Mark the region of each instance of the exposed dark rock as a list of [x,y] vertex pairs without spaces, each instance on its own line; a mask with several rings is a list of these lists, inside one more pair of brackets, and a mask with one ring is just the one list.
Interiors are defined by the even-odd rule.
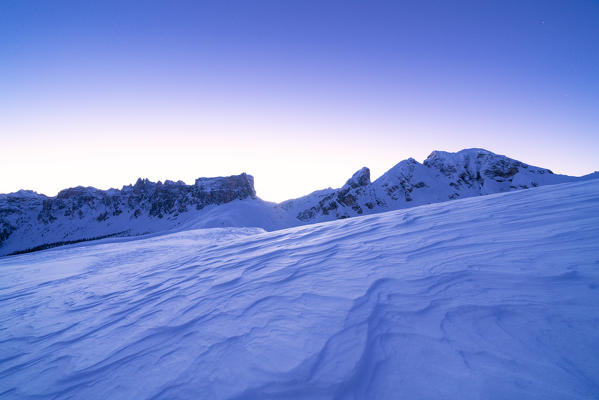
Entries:
[[359,188],[357,187],[365,186],[371,183],[370,178],[370,171],[367,167],[363,167],[354,174],[346,183],[343,187]]
[[[217,205],[236,200],[256,197],[252,177],[244,173],[236,176],[197,179],[193,185],[170,181],[154,183],[146,179],[138,179],[134,185],[125,186],[121,190],[111,189],[106,191],[82,186],[62,190],[54,198],[27,191],[22,191],[0,197],[0,246],[17,230],[26,226],[37,231],[40,238],[44,236],[44,231],[51,232],[56,221],[60,220],[62,225],[78,226],[77,230],[70,233],[68,242],[79,240],[91,235],[85,232],[93,232],[104,231],[96,224],[101,224],[108,230],[117,228],[107,228],[110,221],[116,218],[125,218],[130,221],[139,219],[144,216],[151,218],[162,218],[173,217],[192,209],[201,209],[209,205]],[[85,222],[74,223],[75,219],[84,221],[86,217],[91,219]]]
[[[467,149],[456,153],[435,151],[421,164],[412,158],[402,161],[374,182],[370,182],[370,172],[366,167],[359,170],[348,180],[344,186],[315,200],[315,204],[306,209],[298,212],[297,218],[306,222],[324,216],[328,219],[332,216],[339,218],[349,215],[359,215],[376,208],[391,209],[401,208],[450,199],[454,199],[510,190],[518,190],[539,185],[531,178],[552,175],[550,170],[530,166],[519,161],[481,149]],[[570,179],[562,176],[548,179],[555,183]]]

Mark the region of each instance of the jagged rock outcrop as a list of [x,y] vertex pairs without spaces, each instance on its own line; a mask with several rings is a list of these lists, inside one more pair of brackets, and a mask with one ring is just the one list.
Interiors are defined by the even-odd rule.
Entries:
[[[483,149],[467,149],[456,153],[433,151],[422,164],[411,158],[400,162],[371,184],[368,168],[363,168],[355,173],[342,188],[322,193],[317,192],[300,199],[295,199],[281,205],[297,211],[296,217],[305,223],[344,218],[375,212],[380,212],[455,199],[528,188],[542,185],[566,182],[577,178],[554,174],[548,169],[535,167]],[[300,208],[299,204],[310,204],[310,207]]]
[[359,199],[367,197],[370,193],[370,171],[366,166],[359,170],[346,182],[344,186],[337,190],[331,191],[320,198],[316,199],[316,203],[309,208],[298,212],[296,217],[301,221],[308,221],[321,215],[326,216],[333,215],[337,218],[345,218],[350,216],[338,210],[349,208],[358,215],[364,214],[363,206],[369,209],[373,209],[375,205],[371,202],[367,202],[360,204]]
[[175,226],[180,222],[178,217],[193,210],[200,210],[207,206],[224,204],[234,200],[255,199],[256,195],[252,176],[243,173],[235,176],[197,179],[194,185],[188,185],[180,181],[152,182],[147,179],[140,179],[133,185],[124,186],[121,190],[111,189],[104,191],[89,187],[78,187],[62,190],[54,197],[49,197],[29,191],[22,191],[0,196],[0,255],[49,245],[73,242],[100,237],[123,234],[137,234],[157,231]]

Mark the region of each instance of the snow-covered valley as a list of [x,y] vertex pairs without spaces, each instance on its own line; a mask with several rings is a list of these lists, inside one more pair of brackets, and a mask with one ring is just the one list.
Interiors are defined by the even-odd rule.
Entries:
[[258,228],[229,228],[186,231],[142,239],[110,238],[0,259],[0,397],[4,399],[223,399],[227,398],[376,399],[589,399],[599,395],[599,182],[595,179],[464,199],[268,232]]

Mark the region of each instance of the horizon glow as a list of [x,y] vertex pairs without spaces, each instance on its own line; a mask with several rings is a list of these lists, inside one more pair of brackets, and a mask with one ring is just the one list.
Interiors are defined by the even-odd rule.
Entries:
[[246,173],[254,176],[257,195],[267,201],[280,201],[305,195],[317,189],[341,186],[358,168],[369,166],[373,180],[400,161],[411,156],[420,162],[433,150],[457,151],[475,146],[562,174],[583,175],[599,169],[599,3],[592,1],[563,1],[449,2],[250,2],[138,2],[8,1],[0,4],[0,172],[0,194],[28,188],[52,196],[62,189],[80,185],[105,189],[134,183],[137,177],[193,183],[195,178]]

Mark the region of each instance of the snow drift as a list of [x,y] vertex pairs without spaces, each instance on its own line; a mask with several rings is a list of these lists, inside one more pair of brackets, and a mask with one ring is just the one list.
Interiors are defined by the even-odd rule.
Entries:
[[74,398],[95,399],[248,399],[252,398],[369,399],[401,398],[420,399],[586,399],[599,397],[599,306],[599,179],[472,198],[270,232],[246,228],[196,230],[140,240],[112,239],[0,259],[0,396],[4,399]]

